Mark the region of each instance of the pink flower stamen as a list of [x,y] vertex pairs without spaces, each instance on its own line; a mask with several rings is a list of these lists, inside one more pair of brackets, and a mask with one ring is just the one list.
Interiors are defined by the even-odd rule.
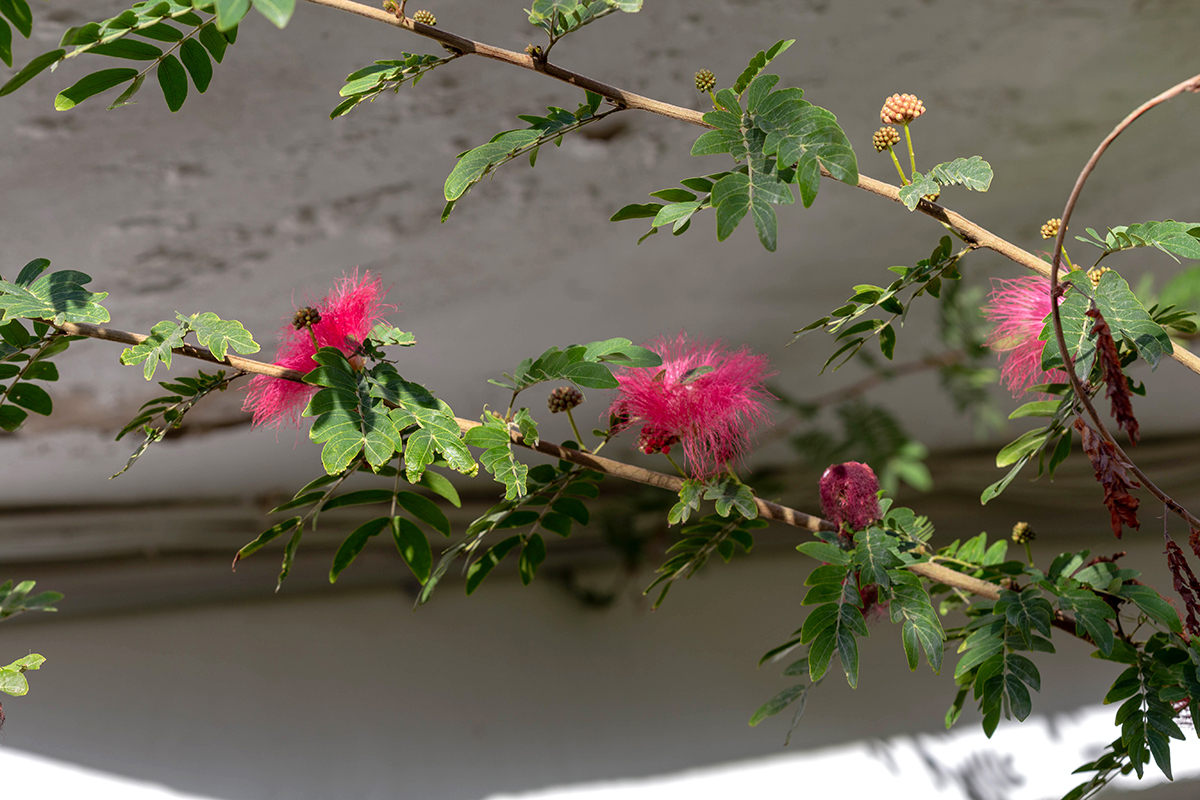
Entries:
[[752,354],[747,347],[731,352],[721,342],[709,343],[688,340],[683,333],[673,340],[661,339],[645,345],[663,358],[661,367],[624,369],[618,373],[619,393],[609,409],[619,431],[640,422],[641,434],[639,445],[644,452],[666,452],[677,443],[684,451],[692,476],[707,479],[724,469],[728,462],[744,458],[750,451],[753,431],[769,419],[766,403],[772,398],[762,384],[771,374],[766,356]]
[[[312,304],[319,313],[320,320],[310,326],[297,329],[290,320],[278,331],[279,345],[273,364],[306,373],[317,367],[312,357],[320,347],[337,347],[346,357],[351,357],[387,311],[395,310],[394,306],[382,304],[387,290],[383,288],[382,277],[365,271],[361,278],[357,270],[338,281],[333,290],[319,302]],[[251,379],[242,410],[253,412],[254,426],[299,427],[301,412],[318,387],[282,379],[259,375]]]
[[988,347],[997,352],[1003,363],[1001,370],[1003,382],[1016,398],[1035,384],[1066,381],[1066,374],[1060,370],[1046,371],[1041,368],[1041,360],[1045,341],[1038,338],[1051,311],[1049,280],[1038,276],[1026,276],[1022,278],[993,280],[989,302],[983,309],[985,316],[996,325],[986,343]]

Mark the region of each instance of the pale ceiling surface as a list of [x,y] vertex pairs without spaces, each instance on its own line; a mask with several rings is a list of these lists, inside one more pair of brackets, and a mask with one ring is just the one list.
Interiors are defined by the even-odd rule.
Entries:
[[[335,122],[327,118],[347,72],[400,51],[440,52],[437,45],[355,17],[300,3],[292,24],[282,33],[252,14],[205,95],[192,94],[180,114],[169,114],[151,85],[136,106],[109,113],[97,99],[67,114],[53,111],[53,95],[88,70],[82,59],[0,101],[0,239],[6,276],[36,256],[94,275],[93,289],[108,292],[114,327],[144,331],[160,319],[207,309],[244,322],[272,356],[274,330],[305,295],[320,296],[337,276],[357,267],[383,273],[402,312],[393,321],[419,338],[398,364],[405,377],[428,384],[465,417],[508,399],[484,381],[549,345],[624,335],[638,341],[681,330],[743,343],[770,354],[786,389],[809,395],[830,342],[815,335],[785,349],[791,331],[841,303],[853,283],[885,281],[887,266],[924,258],[943,232],[934,221],[842,185],[826,181],[813,209],[782,208],[779,253],[762,251],[749,224],[720,246],[707,218],[678,240],[661,234],[636,247],[643,222],[608,223],[610,213],[684,177],[723,168],[723,161],[688,156],[696,129],[637,112],[622,113],[608,138],[576,138],[542,154],[535,170],[516,162],[467,197],[447,223],[439,224],[442,184],[458,153],[550,104],[574,107],[577,89],[499,63],[465,59]],[[699,109],[691,73],[706,66],[727,86],[753,53],[785,35],[798,41],[772,68],[840,118],[868,175],[894,180],[894,170],[869,144],[883,98],[894,91],[916,92],[930,110],[914,127],[920,166],[981,153],[998,174],[988,195],[946,191],[944,203],[1031,250],[1043,247],[1036,228],[1059,212],[1078,168],[1111,125],[1141,101],[1199,70],[1200,14],[1190,2],[816,2],[647,0],[645,12],[607,19],[555,47],[555,61],[609,83]],[[109,483],[133,445],[111,443],[112,432],[151,394],[138,369],[118,366],[116,344],[83,341],[59,363],[65,378],[54,388],[57,416],[0,441],[5,470],[1,505],[149,497],[250,495],[297,486],[320,470],[315,447],[289,433],[246,436],[244,427],[159,446],[130,475]],[[1165,218],[1200,220],[1195,149],[1200,104],[1190,95],[1158,110],[1119,141],[1094,176],[1076,215],[1079,229]],[[517,50],[536,38],[517,0],[458,0],[431,7],[445,29]],[[914,434],[936,448],[970,443],[973,435],[927,379],[913,377],[883,397]],[[1136,408],[1149,431],[1197,429],[1192,376],[1167,361]],[[17,42],[20,62],[54,46],[64,27],[118,13],[123,3],[54,1],[36,5],[35,43]],[[911,359],[934,347],[927,319],[911,319],[897,358]],[[1138,255],[1116,264],[1132,282],[1145,271],[1164,277],[1175,267],[1164,255]],[[966,264],[969,275],[1016,276],[1017,268],[993,254],[980,254]],[[237,397],[219,397],[207,418],[229,420],[237,414]]]

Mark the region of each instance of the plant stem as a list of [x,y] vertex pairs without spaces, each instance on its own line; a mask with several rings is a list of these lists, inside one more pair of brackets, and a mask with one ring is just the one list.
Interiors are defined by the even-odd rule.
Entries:
[[578,429],[575,421],[573,417],[572,411],[569,407],[566,411],[571,428],[576,438],[576,441],[580,448],[585,452],[589,452]]
[[917,171],[915,164],[915,158],[908,121],[903,123],[908,153],[910,160],[911,169],[914,177]]
[[669,454],[665,451],[663,451],[663,454],[681,476],[685,479],[688,477],[686,473]]
[[888,151],[892,161],[900,177],[902,186],[906,186],[910,183],[903,171],[898,158],[895,153],[893,148],[889,146]]

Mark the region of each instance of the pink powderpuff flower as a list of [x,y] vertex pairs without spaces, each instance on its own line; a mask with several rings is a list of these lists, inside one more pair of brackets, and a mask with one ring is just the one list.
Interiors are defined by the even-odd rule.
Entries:
[[747,347],[729,351],[722,342],[691,341],[682,333],[673,340],[662,338],[646,345],[664,359],[662,366],[650,368],[628,368],[616,373],[620,392],[608,411],[619,431],[641,422],[640,448],[646,453],[667,452],[678,443],[684,451],[693,477],[702,479],[714,476],[730,461],[743,458],[748,454],[754,429],[771,418],[765,404],[773,398],[763,385],[771,373],[766,356],[752,354]]
[[1038,338],[1051,311],[1050,288],[1048,279],[1038,276],[1027,276],[1014,279],[994,279],[988,304],[983,309],[985,316],[996,325],[986,344],[1003,359],[1002,380],[1016,398],[1035,384],[1066,381],[1066,373],[1060,370],[1045,371],[1040,367],[1045,341]]
[[836,525],[854,530],[863,530],[880,519],[880,509],[878,500],[879,482],[871,467],[861,462],[847,462],[830,466],[823,474],[819,483],[820,498],[823,512],[828,520]]
[[[273,364],[306,373],[317,367],[312,358],[318,347],[332,346],[340,349],[348,358],[352,355],[387,311],[395,310],[395,306],[382,304],[387,290],[382,287],[382,277],[365,271],[361,278],[357,270],[338,281],[331,292],[314,305],[321,319],[309,328],[294,328],[291,316],[278,333],[279,345]],[[251,380],[242,410],[252,412],[254,426],[299,427],[301,412],[318,388],[293,381],[258,375]]]

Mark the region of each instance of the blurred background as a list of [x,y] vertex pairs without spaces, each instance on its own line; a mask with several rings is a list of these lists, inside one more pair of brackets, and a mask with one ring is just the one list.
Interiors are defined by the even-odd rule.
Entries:
[[[837,752],[896,792],[916,785],[925,797],[1056,798],[1074,783],[1066,774],[1118,734],[1095,706],[1118,671],[1065,640],[1058,659],[1045,659],[1035,729],[1066,749],[1039,773],[1048,745],[1020,750],[1021,735],[985,741],[969,709],[952,740],[936,738],[954,691],[950,677],[904,671],[898,632],[883,622],[871,630],[857,691],[833,675],[811,694],[805,718],[785,751],[786,718],[747,728],[747,718],[788,681],[756,661],[800,624],[807,561],[795,553],[796,530],[764,530],[751,557],[710,565],[653,611],[642,593],[671,538],[661,512],[672,498],[608,481],[589,527],[557,542],[532,587],[502,566],[471,599],[452,577],[414,614],[415,582],[388,542],[376,541],[332,587],[326,576],[335,547],[365,516],[332,511],[303,543],[292,578],[275,594],[280,545],[229,569],[232,553],[272,522],[263,513],[322,472],[317,447],[295,431],[251,430],[236,388],[202,402],[183,429],[114,481],[136,443],[112,437],[159,388],[117,361],[122,346],[88,340],[60,356],[54,415],[0,437],[0,576],[67,593],[57,614],[25,614],[0,628],[0,663],[37,651],[49,658],[25,698],[5,698],[0,749],[211,798],[489,798],[618,780],[614,800],[692,769],[792,759],[788,778],[743,778],[739,786],[796,795]],[[1032,523],[1039,560],[1068,549],[1119,550],[1159,588],[1168,589],[1155,509],[1144,501],[1141,533],[1112,542],[1100,486],[1077,450],[1049,486],[1019,477],[1001,499],[980,508],[979,492],[1000,477],[994,452],[1033,424],[1003,421],[1017,403],[999,388],[971,389],[997,362],[977,347],[986,330],[973,315],[993,279],[1019,276],[1019,267],[990,252],[968,256],[950,317],[928,298],[909,313],[891,366],[876,355],[816,378],[835,344],[819,331],[788,345],[794,331],[843,303],[855,283],[886,283],[890,267],[926,259],[945,231],[932,219],[829,180],[812,208],[780,207],[779,252],[764,252],[748,224],[718,246],[710,216],[676,239],[661,233],[637,245],[647,221],[607,222],[616,209],[726,162],[689,156],[694,127],[627,111],[542,151],[535,169],[517,160],[474,189],[441,224],[442,186],[457,154],[551,105],[575,108],[579,90],[502,64],[464,58],[330,122],[346,74],[401,51],[442,53],[435,43],[302,1],[285,31],[251,13],[208,89],[171,115],[151,84],[135,105],[107,113],[102,97],[60,114],[53,97],[105,59],[75,59],[0,101],[0,274],[9,277],[37,256],[92,275],[117,328],[145,332],[157,321],[204,310],[244,322],[272,357],[274,330],[354,268],[381,274],[417,347],[402,350],[397,368],[470,418],[509,399],[487,381],[550,346],[622,336],[639,342],[684,331],[769,355],[781,404],[753,462],[764,495],[816,513],[816,477],[831,460],[866,459],[895,483],[901,501],[933,519],[937,544]],[[1039,2],[650,0],[642,13],[602,19],[554,47],[555,62],[628,90],[702,110],[692,73],[706,67],[729,86],[753,54],[785,36],[798,42],[769,68],[838,116],[867,175],[894,182],[894,167],[869,144],[885,97],[914,92],[929,109],[912,127],[919,167],[981,154],[997,174],[987,194],[947,189],[940,202],[1029,250],[1046,249],[1038,226],[1060,213],[1076,174],[1101,138],[1136,105],[1196,72],[1200,13],[1186,0]],[[1185,96],[1156,109],[1112,146],[1074,213],[1076,231],[1161,219],[1198,220],[1195,97]],[[1150,391],[1133,403],[1144,432],[1138,462],[1183,504],[1200,505],[1196,377],[1168,359],[1155,371],[1133,368]],[[442,28],[516,51],[541,40],[517,1],[454,0],[431,9]],[[56,45],[65,28],[120,13],[122,2],[37,2],[32,41],[14,41],[17,66]],[[1145,294],[1195,303],[1179,266],[1159,251],[1140,250],[1105,261]],[[1142,797],[1194,797],[1200,761],[1179,752],[1176,785],[1142,786]],[[464,483],[456,533],[496,500],[495,483]],[[571,437],[534,389],[525,395],[549,440]],[[576,416],[585,428],[608,407],[605,393],[592,390]],[[632,434],[609,445],[612,456],[636,460]],[[171,375],[191,375],[198,365],[177,360]]]

